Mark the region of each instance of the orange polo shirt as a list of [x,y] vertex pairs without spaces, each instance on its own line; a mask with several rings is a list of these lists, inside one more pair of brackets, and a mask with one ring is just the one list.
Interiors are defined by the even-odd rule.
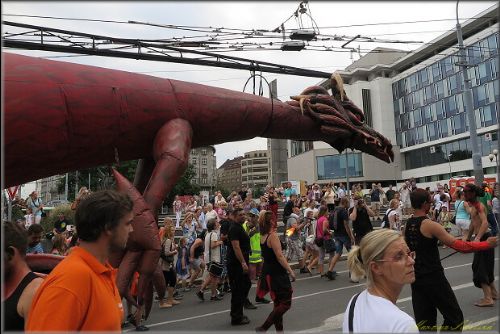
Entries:
[[37,291],[33,300],[25,330],[33,332],[42,331],[92,331],[121,332],[121,324],[123,317],[123,308],[120,295],[116,285],[116,270],[108,264],[104,265],[91,254],[79,246],[73,248],[72,252],[54,268],[44,281]]

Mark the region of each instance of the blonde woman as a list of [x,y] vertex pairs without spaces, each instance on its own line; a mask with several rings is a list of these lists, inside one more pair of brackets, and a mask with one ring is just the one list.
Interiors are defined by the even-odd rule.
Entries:
[[176,272],[173,266],[174,262],[174,257],[177,253],[175,240],[174,237],[175,230],[173,222],[171,218],[166,218],[162,238],[161,237],[162,255],[159,261],[167,286],[168,296],[166,300],[161,300],[159,306],[161,308],[169,308],[180,303],[174,299],[174,293],[177,280]]
[[87,187],[84,186],[80,188],[78,193],[76,197],[74,202],[71,205],[71,209],[75,211],[81,201],[90,194],[90,192]]
[[[387,333],[401,333],[408,332],[417,333],[418,329],[415,320],[396,306],[396,302],[404,285],[415,282],[414,264],[415,252],[411,252],[402,236],[396,231],[388,229],[379,229],[371,232],[364,236],[359,246],[354,246],[348,255],[348,266],[352,276],[367,276],[367,289],[354,296],[348,304],[344,315],[343,328],[344,333],[352,332],[357,333],[382,332]],[[369,319],[365,316],[369,314]]]

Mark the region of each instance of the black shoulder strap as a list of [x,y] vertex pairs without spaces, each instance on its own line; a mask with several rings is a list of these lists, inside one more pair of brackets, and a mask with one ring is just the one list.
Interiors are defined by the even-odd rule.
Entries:
[[361,292],[354,296],[351,302],[349,310],[349,317],[348,321],[349,333],[353,333],[353,326],[354,310],[356,301]]

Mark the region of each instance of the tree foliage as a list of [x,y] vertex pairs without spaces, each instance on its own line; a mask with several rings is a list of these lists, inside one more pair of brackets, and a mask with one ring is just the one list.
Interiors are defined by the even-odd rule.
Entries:
[[[101,166],[97,167],[68,173],[68,200],[73,201],[80,187],[85,186],[93,191],[98,190],[109,189],[114,187],[114,181],[111,170],[109,166]],[[168,195],[166,199],[167,203],[171,203],[176,195],[189,195],[198,194],[201,187],[191,182],[195,176],[195,170],[193,165],[189,164],[187,169]],[[120,165],[115,168],[129,180],[133,182],[137,166],[138,160],[120,162]],[[64,193],[65,189],[65,178],[63,177],[58,181],[57,188],[59,193]],[[78,174],[78,185],[76,186],[76,177]],[[89,181],[89,174],[90,176],[90,184]]]

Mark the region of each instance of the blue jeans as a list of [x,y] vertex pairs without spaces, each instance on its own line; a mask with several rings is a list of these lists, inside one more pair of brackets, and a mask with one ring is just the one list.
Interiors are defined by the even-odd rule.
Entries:
[[498,232],[498,226],[495,215],[491,212],[487,214],[487,219],[489,227],[491,231],[492,236],[496,236]]
[[336,253],[341,255],[343,250],[343,247],[345,247],[348,252],[351,250],[351,242],[348,236],[335,236]]

